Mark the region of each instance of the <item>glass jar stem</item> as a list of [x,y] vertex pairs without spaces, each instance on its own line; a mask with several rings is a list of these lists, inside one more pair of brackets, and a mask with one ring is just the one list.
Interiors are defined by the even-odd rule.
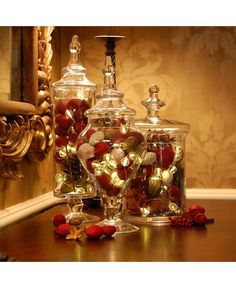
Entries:
[[117,196],[111,196],[103,195],[102,200],[104,208],[104,216],[107,221],[114,224],[116,222],[121,220],[121,214],[123,203],[122,198],[118,198]]

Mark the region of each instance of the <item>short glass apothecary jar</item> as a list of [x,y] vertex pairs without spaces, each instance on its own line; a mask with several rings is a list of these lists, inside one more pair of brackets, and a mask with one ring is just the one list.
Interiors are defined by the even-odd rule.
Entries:
[[55,178],[54,185],[54,196],[66,198],[68,205],[71,211],[69,218],[73,218],[76,213],[79,214],[83,205],[82,198],[91,198],[96,196],[96,187],[83,167],[77,155],[75,143],[79,134],[87,125],[87,118],[83,113],[91,107],[97,85],[87,79],[86,70],[80,63],[80,52],[81,48],[77,35],[73,35],[69,49],[70,53],[69,65],[62,69],[62,78],[58,81],[52,84],[53,93],[54,119],[54,174]]
[[147,223],[155,225],[168,225],[170,222],[170,216],[174,216],[181,215],[185,209],[185,138],[190,128],[190,125],[182,122],[160,119],[159,114],[159,109],[166,104],[158,98],[159,89],[157,85],[154,85],[149,88],[150,97],[141,103],[147,108],[147,117],[144,119],[134,121],[136,126],[143,134],[147,143],[147,151],[144,159],[131,183],[130,187],[127,191],[125,197],[125,215],[128,220],[135,223]]

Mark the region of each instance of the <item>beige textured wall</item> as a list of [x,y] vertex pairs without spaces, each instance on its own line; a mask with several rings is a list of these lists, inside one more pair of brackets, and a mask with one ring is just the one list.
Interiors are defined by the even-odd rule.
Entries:
[[[159,84],[161,90],[160,97],[167,103],[161,112],[161,117],[190,123],[191,130],[186,140],[186,164],[187,188],[236,188],[236,93],[236,27],[116,27],[116,31],[122,35],[126,35],[128,39],[119,41],[116,48],[117,56],[117,88],[125,93],[126,103],[137,111],[137,117],[145,117],[145,108],[140,104],[143,99],[147,98],[147,88],[153,84]],[[101,41],[94,38],[95,35],[106,34],[108,30],[104,27],[62,27],[60,31],[61,47],[57,54],[62,56],[57,63],[64,67],[68,61],[68,46],[73,34],[79,34],[82,47],[82,63],[88,70],[89,79],[101,85],[103,79],[101,71],[104,61],[104,53],[105,49]]]
[[10,56],[11,52],[10,47],[10,39],[11,35],[10,28],[8,27],[0,27],[0,99],[9,99],[10,91]]

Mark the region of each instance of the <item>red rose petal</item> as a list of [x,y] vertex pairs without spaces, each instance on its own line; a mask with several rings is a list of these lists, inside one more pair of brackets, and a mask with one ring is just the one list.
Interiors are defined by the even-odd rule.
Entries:
[[95,147],[94,154],[96,158],[102,158],[104,154],[107,154],[105,153],[109,152],[109,148],[110,148],[109,144],[105,142],[101,142],[95,145]]
[[80,133],[84,130],[87,125],[87,123],[83,121],[79,121],[81,122],[76,122],[74,125],[74,127],[75,131],[79,134]]
[[55,122],[62,128],[67,130],[67,128],[68,130],[73,123],[73,120],[65,115],[61,114],[56,114],[55,118]]
[[168,169],[169,167],[172,163],[174,159],[174,152],[172,147],[167,147],[163,149],[159,148],[156,150],[157,162],[159,167],[164,169]]
[[88,130],[85,135],[87,138],[89,140],[92,134],[93,134],[97,131],[91,128],[89,129]]
[[126,133],[126,138],[131,137],[131,136],[135,137],[139,140],[139,144],[140,143],[144,141],[144,136],[140,133],[136,131],[130,131]]
[[78,136],[76,143],[77,148],[83,144],[85,143],[84,139],[83,139],[79,137]]
[[84,100],[78,99],[72,99],[68,101],[67,108],[71,110],[77,109],[81,106],[83,102],[82,101]]
[[55,145],[58,147],[62,147],[68,144],[69,143],[69,139],[65,136],[58,136],[55,141]]
[[87,170],[91,173],[93,174],[94,173],[94,169],[92,165],[92,163],[94,160],[92,157],[91,159],[87,159],[87,163],[86,161],[87,165]]
[[60,126],[56,125],[56,126],[54,130],[55,134],[59,136],[66,136],[68,134],[68,130],[65,129]]
[[132,171],[133,170],[129,167],[121,167],[123,168],[119,168],[117,169],[117,173],[118,177],[122,180],[125,180],[131,175]]
[[109,197],[113,196],[116,196],[120,193],[121,189],[120,187],[112,187],[111,189],[107,190],[107,196],[111,196]]
[[142,186],[144,182],[144,176],[142,175],[138,175],[140,176],[137,176],[131,180],[131,187],[133,188],[137,188],[142,187]]
[[146,176],[146,177],[150,177],[153,173],[153,169],[152,165],[148,165],[147,167],[146,165],[144,169],[143,167],[143,171]]
[[112,137],[112,141],[113,143],[116,142],[121,142],[125,140],[126,138],[126,134],[124,133],[119,132],[117,133]]
[[170,198],[174,201],[180,201],[180,196],[181,196],[180,192],[180,188],[177,186],[172,184],[170,187],[169,194]]
[[102,189],[105,189],[107,191],[112,190],[113,186],[112,184],[111,177],[108,175],[104,173],[100,174],[102,175],[96,176],[96,178]]
[[69,141],[74,144],[75,144],[77,140],[78,134],[74,133],[71,133],[67,136],[69,137]]
[[67,109],[67,103],[64,101],[60,101],[56,104],[55,109],[55,114],[65,114],[65,113]]

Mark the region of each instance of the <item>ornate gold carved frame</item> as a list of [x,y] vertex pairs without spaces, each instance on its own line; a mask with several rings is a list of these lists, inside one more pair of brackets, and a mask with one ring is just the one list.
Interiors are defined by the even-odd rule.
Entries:
[[21,72],[22,102],[12,101],[0,101],[0,176],[12,179],[21,179],[23,176],[19,165],[23,157],[27,157],[30,161],[41,161],[46,158],[52,146],[53,141],[52,136],[52,103],[50,95],[50,83],[52,67],[50,65],[52,57],[51,36],[54,27],[23,27],[21,33],[21,47],[22,51],[21,58]]

